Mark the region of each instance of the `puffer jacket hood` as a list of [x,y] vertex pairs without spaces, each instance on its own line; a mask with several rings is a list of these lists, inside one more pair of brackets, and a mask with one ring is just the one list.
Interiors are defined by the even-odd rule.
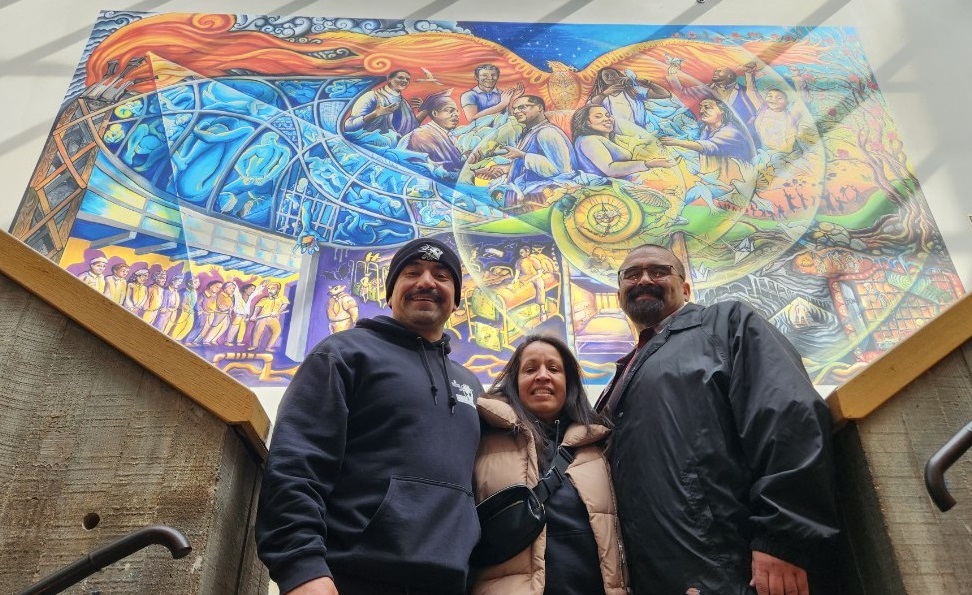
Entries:
[[[488,393],[477,400],[477,407],[481,419],[488,425],[495,428],[513,430],[517,432],[526,430],[524,423],[518,419],[506,396]],[[562,442],[563,446],[575,449],[597,443],[610,434],[610,429],[600,424],[593,424],[588,427],[580,424],[570,424],[565,433]]]

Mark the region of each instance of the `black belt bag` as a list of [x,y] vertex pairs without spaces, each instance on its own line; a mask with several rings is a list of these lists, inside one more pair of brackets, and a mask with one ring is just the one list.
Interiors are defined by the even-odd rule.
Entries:
[[481,537],[472,553],[470,561],[474,566],[483,567],[498,564],[511,558],[529,546],[542,531],[546,521],[544,503],[566,480],[566,469],[575,457],[570,450],[561,445],[550,468],[534,489],[522,484],[513,485],[497,492],[482,501],[476,507],[481,529]]

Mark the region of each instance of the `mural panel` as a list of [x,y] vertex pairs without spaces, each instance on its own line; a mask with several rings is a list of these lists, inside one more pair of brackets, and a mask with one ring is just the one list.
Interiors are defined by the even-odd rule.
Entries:
[[456,356],[489,383],[525,333],[549,332],[569,340],[593,383],[604,381],[633,339],[617,300],[616,270],[628,249],[647,242],[669,245],[687,264],[695,302],[744,299],[780,328],[800,350],[815,384],[838,384],[921,326],[964,293],[854,30],[841,28],[623,26],[376,20],[201,14],[154,14],[112,11],[101,13],[11,231],[120,305],[250,386],[285,384],[312,344],[362,318],[386,312],[384,277],[396,247],[416,237],[437,237],[457,247],[465,267],[461,306],[448,324]]

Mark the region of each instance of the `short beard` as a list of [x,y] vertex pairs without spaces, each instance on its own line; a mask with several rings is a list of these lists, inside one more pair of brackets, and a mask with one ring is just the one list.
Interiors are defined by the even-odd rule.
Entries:
[[[653,286],[636,286],[626,292],[626,302],[624,310],[626,314],[636,326],[643,328],[653,327],[661,321],[664,305],[664,289],[654,284]],[[643,295],[650,295],[657,299],[644,301],[636,300]]]

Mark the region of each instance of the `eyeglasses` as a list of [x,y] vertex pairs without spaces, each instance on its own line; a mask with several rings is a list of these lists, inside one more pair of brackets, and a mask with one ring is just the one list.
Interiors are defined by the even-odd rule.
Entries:
[[659,280],[674,274],[683,279],[685,278],[676,270],[674,265],[649,265],[645,266],[632,266],[619,271],[618,276],[619,282],[624,282],[633,283],[639,281],[646,272],[653,281]]

